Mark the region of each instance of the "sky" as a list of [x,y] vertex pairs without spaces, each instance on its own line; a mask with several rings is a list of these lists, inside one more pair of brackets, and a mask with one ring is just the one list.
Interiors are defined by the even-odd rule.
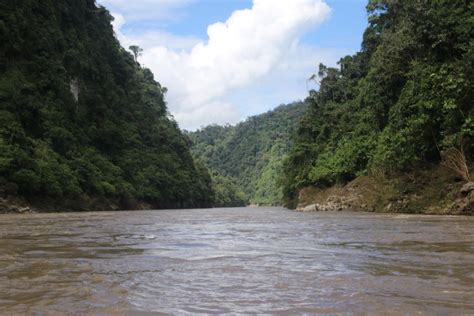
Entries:
[[157,81],[168,89],[166,99],[169,111],[183,129],[194,130],[210,124],[235,124],[249,116],[265,112],[280,105],[304,99],[312,87],[306,80],[317,71],[319,63],[335,66],[340,58],[359,51],[363,32],[367,25],[365,7],[367,0],[132,0],[98,0],[99,4],[107,8],[116,19],[113,23],[116,34],[123,46],[137,45],[145,50],[139,60],[143,66],[151,69]]

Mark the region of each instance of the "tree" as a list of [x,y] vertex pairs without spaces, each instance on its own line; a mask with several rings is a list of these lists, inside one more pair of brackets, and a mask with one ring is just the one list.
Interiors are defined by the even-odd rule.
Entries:
[[142,55],[143,49],[136,45],[133,45],[128,48],[132,51],[132,52],[134,56],[135,61],[138,62],[138,57],[140,57]]

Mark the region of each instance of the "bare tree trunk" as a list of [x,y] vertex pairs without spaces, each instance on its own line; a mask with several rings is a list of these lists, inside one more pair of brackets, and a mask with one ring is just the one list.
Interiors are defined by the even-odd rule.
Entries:
[[464,140],[461,140],[459,148],[452,147],[441,153],[442,160],[441,163],[444,166],[452,170],[466,182],[471,182],[471,178],[468,163],[465,156],[464,147]]

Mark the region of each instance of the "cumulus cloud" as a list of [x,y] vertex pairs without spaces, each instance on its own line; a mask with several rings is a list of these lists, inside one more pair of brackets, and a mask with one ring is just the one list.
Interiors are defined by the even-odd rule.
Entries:
[[[233,12],[227,21],[213,24],[208,27],[206,41],[189,38],[181,38],[168,34],[157,32],[128,37],[118,31],[124,22],[123,16],[116,15],[115,27],[122,42],[128,44],[133,42],[147,48],[140,61],[152,70],[158,81],[169,88],[168,97],[169,107],[182,128],[193,129],[209,123],[234,123],[242,118],[244,110],[230,102],[230,95],[240,88],[248,87],[257,84],[276,69],[301,69],[297,64],[311,62],[314,67],[317,61],[317,55],[303,60],[289,61],[288,56],[295,57],[296,52],[301,55],[297,39],[307,30],[323,22],[330,14],[330,7],[321,0],[254,0],[252,8]],[[281,71],[275,71],[281,77],[277,80],[286,81],[285,74]]]
[[353,53],[348,49],[336,49],[332,48],[316,47],[310,45],[296,44],[289,48],[287,53],[270,72],[254,83],[238,89],[230,93],[228,99],[234,104],[238,104],[241,113],[243,117],[259,114],[279,105],[293,102],[305,98],[308,94],[309,90],[317,87],[307,79],[317,71],[318,64],[321,62],[327,65],[335,65],[340,57]]

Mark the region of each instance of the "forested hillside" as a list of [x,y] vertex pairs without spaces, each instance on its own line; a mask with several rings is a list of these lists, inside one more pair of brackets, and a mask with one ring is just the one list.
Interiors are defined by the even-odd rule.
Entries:
[[245,121],[235,126],[221,126],[213,125],[188,134],[193,144],[191,151],[195,159],[202,161],[210,170],[213,181],[213,186],[216,193],[216,206],[235,206],[248,204],[280,205],[282,201],[282,192],[280,182],[280,178],[282,171],[282,161],[291,146],[291,136],[295,131],[299,121],[307,107],[304,103],[299,102],[288,105],[282,105],[273,110],[263,114],[249,118]]
[[[306,101],[310,107],[299,127],[295,143],[284,165],[284,190],[287,204],[294,206],[300,189],[307,186],[322,188],[346,183],[360,176],[369,175],[389,178],[410,174],[414,176],[411,182],[416,181],[416,172],[437,167],[440,163],[450,169],[456,181],[470,181],[469,168],[474,152],[474,2],[461,0],[411,1],[370,0],[367,6],[369,25],[364,34],[361,51],[354,55],[341,58],[338,69],[320,65],[318,73],[311,78],[319,85],[318,91],[312,91]],[[447,197],[449,190],[441,191],[436,198]],[[449,183],[438,183],[439,188],[445,186]]]
[[[369,0],[367,7],[369,24],[364,34],[360,52],[340,59],[338,68],[319,65],[318,73],[310,78],[317,86],[304,101],[282,106],[234,126],[210,126],[184,135],[168,112],[164,98],[166,89],[156,82],[151,71],[140,66],[137,57],[120,46],[111,26],[112,16],[92,0],[24,1],[4,0],[0,5],[0,198],[19,198],[30,203],[60,210],[80,210],[155,207],[239,206],[253,204],[296,206],[299,198],[312,190],[342,186],[367,176],[365,186],[385,188],[371,197],[373,201],[391,201],[397,198],[406,212],[410,203],[407,193],[414,202],[412,209],[422,209],[421,197],[434,204],[453,197],[460,183],[472,181],[472,162],[474,153],[474,2],[465,0],[415,1]],[[393,193],[382,198],[381,191]],[[466,209],[474,208],[472,200]]]
[[[94,0],[50,0],[44,1],[28,0],[18,1],[6,0],[0,2],[0,186],[3,195],[20,196],[32,201],[49,199],[57,209],[95,209],[93,200],[111,200],[119,208],[136,208],[138,202],[145,202],[154,207],[193,207],[210,205],[213,198],[209,175],[203,167],[196,166],[189,151],[189,141],[168,114],[161,85],[155,82],[150,70],[141,68],[134,56],[121,47],[115,36],[111,25],[112,17],[105,8],[97,7]],[[63,208],[65,201],[72,201]]]

